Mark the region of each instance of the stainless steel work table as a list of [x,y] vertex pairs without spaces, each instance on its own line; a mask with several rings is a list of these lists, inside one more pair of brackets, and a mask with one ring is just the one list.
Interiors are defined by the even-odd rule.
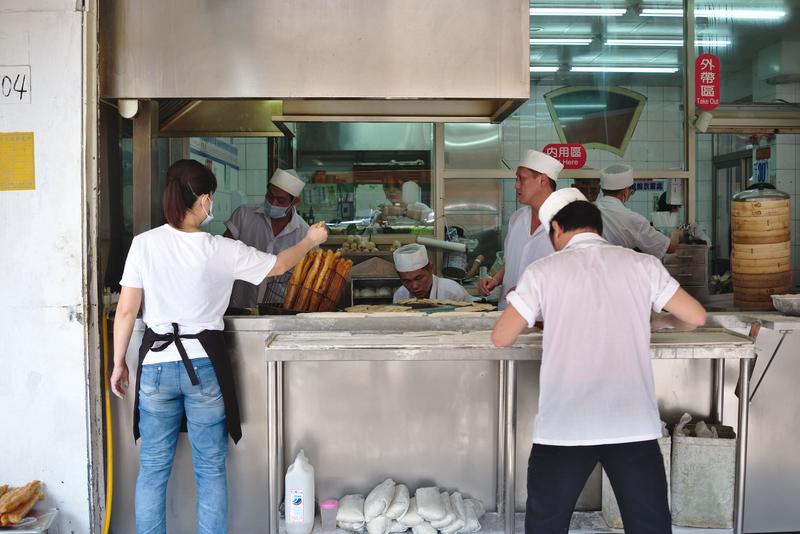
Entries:
[[[406,361],[498,361],[500,365],[498,405],[497,512],[505,516],[505,534],[513,534],[515,512],[516,406],[516,362],[526,360],[540,360],[542,353],[542,337],[540,333],[524,333],[511,348],[497,348],[492,345],[489,331],[421,331],[399,332],[396,326],[390,331],[371,331],[349,332],[313,331],[282,333],[275,331],[268,334],[266,342],[267,375],[269,532],[275,534],[279,531],[279,507],[283,466],[283,362]],[[756,355],[751,338],[722,329],[700,329],[692,332],[655,332],[651,339],[651,354],[653,359],[706,359],[717,360],[738,359],[742,392],[739,397],[734,514],[734,532],[742,534],[748,416],[749,374],[751,359]]]

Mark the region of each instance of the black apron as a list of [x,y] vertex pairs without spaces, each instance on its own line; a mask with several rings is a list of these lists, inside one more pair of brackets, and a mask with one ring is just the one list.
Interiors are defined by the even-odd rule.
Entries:
[[[140,380],[143,361],[149,351],[160,352],[174,342],[178,350],[185,368],[193,385],[199,385],[199,380],[183,345],[180,339],[198,339],[208,356],[214,369],[222,393],[225,409],[227,431],[234,443],[238,443],[242,436],[240,419],[240,415],[233,374],[224,339],[223,332],[219,330],[204,330],[195,334],[179,334],[178,323],[172,323],[173,333],[157,334],[147,326],[139,351],[138,365],[136,378],[133,429],[135,441],[140,437],[138,425],[139,421],[139,398]],[[186,431],[186,419],[184,415],[180,431]],[[160,347],[152,348],[156,342],[165,342]]]

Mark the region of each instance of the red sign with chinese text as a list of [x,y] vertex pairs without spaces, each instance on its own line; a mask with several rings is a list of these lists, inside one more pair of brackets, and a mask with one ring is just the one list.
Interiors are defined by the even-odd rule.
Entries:
[[558,160],[563,164],[565,169],[580,169],[586,164],[587,154],[585,148],[580,144],[549,144],[543,148],[544,153]]
[[717,107],[720,103],[720,62],[718,57],[712,54],[702,54],[696,58],[695,75],[695,103],[698,108],[710,111]]

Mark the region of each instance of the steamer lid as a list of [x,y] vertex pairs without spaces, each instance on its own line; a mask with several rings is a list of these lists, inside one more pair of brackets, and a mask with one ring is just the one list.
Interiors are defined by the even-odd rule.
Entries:
[[785,200],[791,198],[788,194],[776,189],[774,185],[769,183],[759,183],[751,185],[745,190],[738,193],[733,196],[732,200],[736,202],[752,202],[768,200]]

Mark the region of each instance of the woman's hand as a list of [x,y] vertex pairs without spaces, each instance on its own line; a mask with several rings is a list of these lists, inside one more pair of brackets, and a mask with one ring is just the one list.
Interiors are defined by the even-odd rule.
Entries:
[[110,386],[113,393],[123,400],[129,384],[129,371],[126,363],[122,362],[121,364],[115,364],[113,370],[110,380]]
[[493,289],[497,287],[501,283],[492,277],[480,279],[478,286],[480,293],[485,296],[489,295]]
[[327,228],[324,221],[320,221],[311,226],[307,232],[306,237],[311,240],[314,246],[318,246],[326,241],[328,237],[328,233]]

